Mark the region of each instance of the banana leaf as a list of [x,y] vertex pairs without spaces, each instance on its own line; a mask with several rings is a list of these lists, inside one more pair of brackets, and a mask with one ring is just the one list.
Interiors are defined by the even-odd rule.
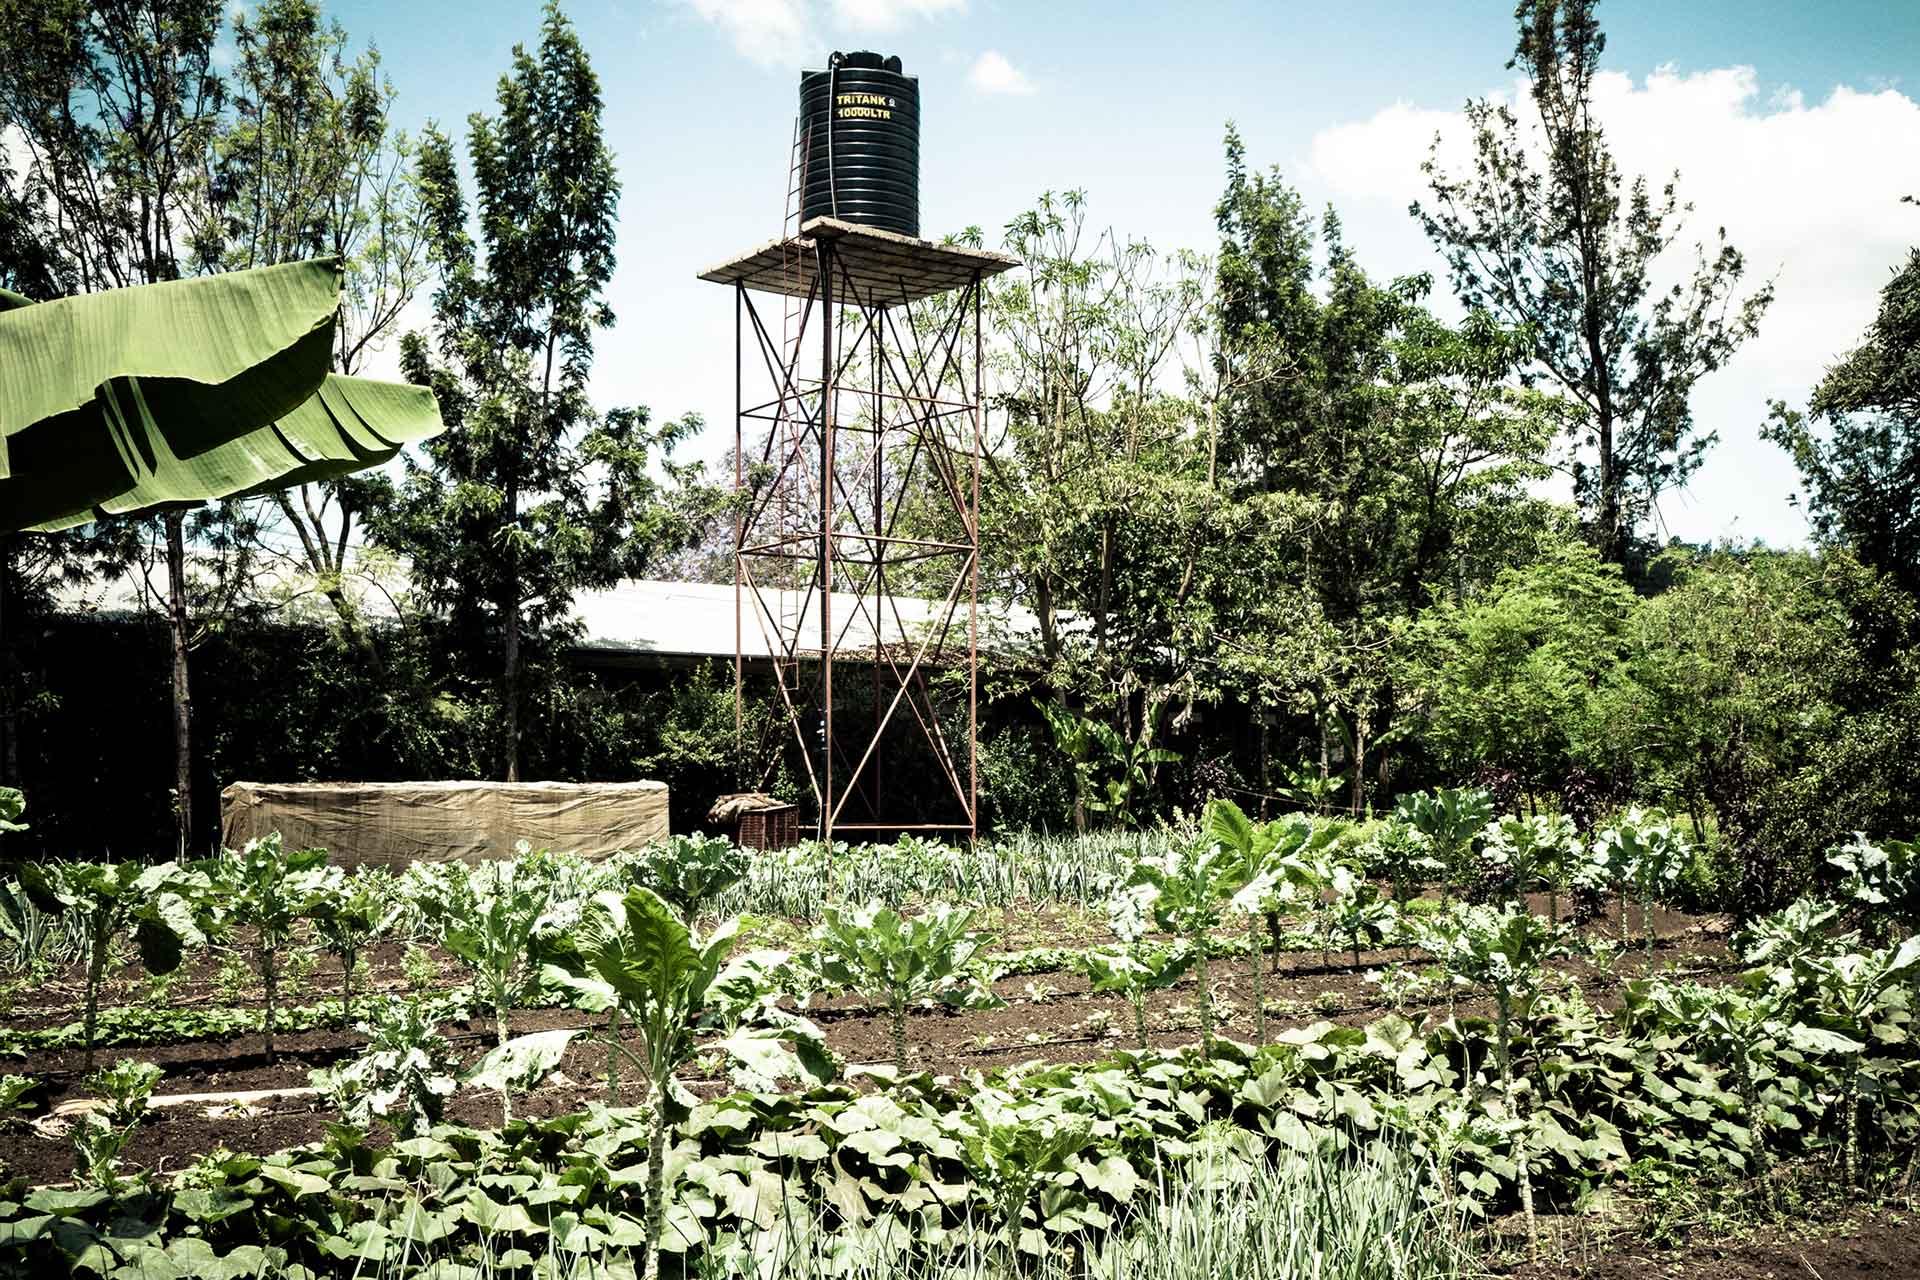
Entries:
[[263,492],[379,465],[405,445],[442,428],[432,395],[420,388],[328,374],[339,288],[338,267],[325,259],[24,305],[16,294],[0,300],[0,530],[66,527],[106,514],[129,514],[235,495]]

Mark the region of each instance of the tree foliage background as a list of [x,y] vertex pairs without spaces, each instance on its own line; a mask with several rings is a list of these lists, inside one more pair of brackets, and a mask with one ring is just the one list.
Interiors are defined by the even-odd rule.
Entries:
[[[1692,392],[1759,329],[1771,300],[1724,229],[1691,232],[1680,179],[1622,173],[1591,94],[1607,48],[1594,0],[1520,0],[1511,62],[1532,88],[1519,104],[1471,103],[1467,167],[1426,166],[1432,194],[1412,211],[1441,254],[1445,277],[1374,278],[1334,209],[1315,209],[1229,125],[1206,252],[1155,247],[1101,221],[1096,197],[1063,184],[995,233],[965,232],[1021,259],[988,294],[991,441],[982,496],[983,591],[1031,610],[1032,632],[993,637],[981,768],[989,815],[1001,826],[1145,825],[1227,794],[1251,808],[1383,809],[1415,787],[1478,781],[1525,807],[1582,816],[1637,802],[1683,813],[1711,855],[1690,872],[1697,891],[1751,910],[1792,897],[1847,832],[1911,836],[1920,813],[1920,250],[1892,265],[1879,313],[1803,405],[1773,404],[1765,435],[1797,462],[1814,537],[1807,549],[1680,546],[1658,537],[1657,506],[1717,443],[1692,417]],[[674,787],[676,827],[697,826],[711,796],[743,784],[793,790],[769,689],[749,684],[750,760],[735,752],[730,671],[612,671],[573,652],[579,596],[629,577],[673,573],[731,581],[731,518],[700,471],[671,455],[701,424],[594,402],[591,373],[614,333],[607,303],[621,190],[590,54],[554,4],[461,134],[400,135],[379,59],[305,0],[268,0],[236,20],[203,0],[0,0],[0,126],[26,146],[0,149],[0,287],[36,297],[326,254],[344,259],[350,280],[337,367],[357,369],[393,335],[411,297],[431,295],[431,326],[400,343],[406,375],[433,385],[452,429],[393,474],[222,508],[177,521],[181,598],[137,618],[93,616],[88,606],[164,550],[154,532],[103,526],[54,538],[8,537],[0,561],[0,771],[36,792],[34,838],[84,852],[163,830],[180,784],[164,770],[180,645],[196,646],[195,842],[209,841],[212,791],[232,777],[663,777]],[[902,512],[928,538],[952,535],[952,511],[930,500]],[[123,707],[123,741],[91,732],[106,706]],[[110,818],[87,807],[105,788],[130,797]],[[223,71],[209,51],[225,31],[237,55]]]

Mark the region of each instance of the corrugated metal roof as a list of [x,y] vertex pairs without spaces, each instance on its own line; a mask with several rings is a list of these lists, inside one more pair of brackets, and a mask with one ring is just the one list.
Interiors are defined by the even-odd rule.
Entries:
[[[733,585],[630,579],[611,590],[584,592],[576,597],[574,614],[584,631],[575,651],[615,662],[731,658],[735,652],[735,589]],[[945,602],[896,596],[888,610],[851,593],[835,592],[830,613],[839,649],[870,652],[876,641],[875,614],[879,614],[878,640],[889,646],[918,645],[930,624],[945,614]],[[761,589],[765,613],[758,611],[752,591],[743,593],[747,607],[741,631],[742,650],[749,660],[766,660],[782,636],[803,635],[803,654],[819,652],[818,593]],[[146,612],[138,570],[83,591],[67,591],[63,603],[74,612],[113,615]],[[983,601],[978,612],[982,647],[1035,635],[1036,617],[1023,607]],[[301,576],[270,571],[255,581],[257,591],[290,595],[289,620],[329,621],[326,605],[295,590]],[[365,616],[388,622],[396,616],[393,602],[406,594],[405,574],[391,569],[381,575],[385,590],[371,590],[356,579],[348,579]],[[965,600],[956,609],[946,643],[950,653],[967,645]]]
[[[609,591],[584,593],[576,599],[576,613],[586,633],[577,648],[595,654],[670,658],[733,657],[736,638],[735,588],[731,585],[630,580]],[[888,646],[920,644],[929,627],[946,614],[945,601],[895,597],[889,609],[850,593],[835,592],[832,597],[830,617],[838,649],[870,651],[877,641]],[[761,589],[759,606],[751,590],[741,593],[746,606],[739,631],[740,651],[750,659],[765,659],[781,647],[781,636],[801,635],[804,653],[819,650],[819,593]],[[1031,612],[1019,606],[982,602],[979,623],[983,638],[1032,634],[1038,627]],[[964,600],[956,610],[946,642],[949,649],[966,644],[966,610]]]

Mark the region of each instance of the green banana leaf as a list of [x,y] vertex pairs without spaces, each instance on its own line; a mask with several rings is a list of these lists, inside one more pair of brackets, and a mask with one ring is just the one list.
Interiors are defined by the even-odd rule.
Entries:
[[424,388],[328,374],[340,275],[333,262],[319,260],[19,306],[14,295],[0,302],[0,530],[65,528],[105,515],[136,514],[225,497],[261,493],[381,465],[406,445],[443,429],[432,394]]

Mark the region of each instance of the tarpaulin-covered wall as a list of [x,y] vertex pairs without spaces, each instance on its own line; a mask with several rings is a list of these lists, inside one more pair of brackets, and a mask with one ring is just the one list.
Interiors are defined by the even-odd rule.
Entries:
[[506,783],[453,781],[408,783],[233,783],[222,792],[222,831],[225,847],[238,849],[248,840],[278,831],[289,848],[326,847],[338,864],[403,866],[414,861],[469,861],[511,855],[516,843],[592,857],[638,847],[668,834],[668,787],[651,781],[616,783]]

